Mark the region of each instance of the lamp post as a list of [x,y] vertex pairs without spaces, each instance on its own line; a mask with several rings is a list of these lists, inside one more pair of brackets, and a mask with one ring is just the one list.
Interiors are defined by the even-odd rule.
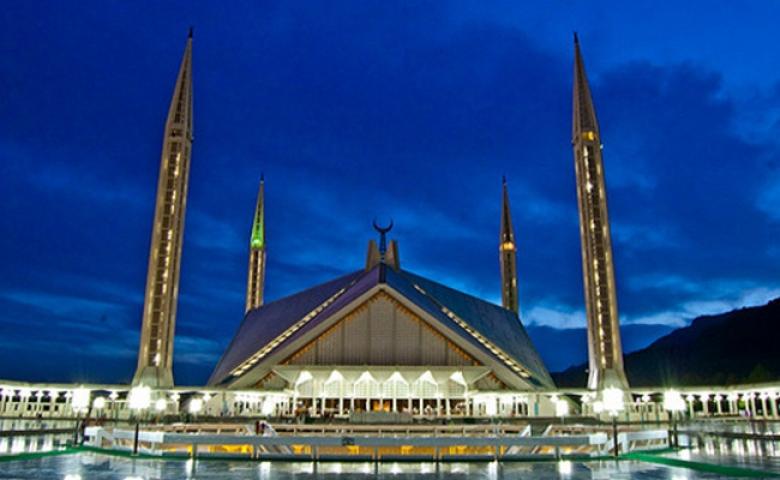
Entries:
[[102,396],[95,398],[92,403],[92,407],[95,411],[97,416],[101,418],[103,417],[103,411],[106,405],[106,398]]
[[163,417],[165,415],[167,408],[167,401],[163,398],[158,398],[154,403],[154,409],[156,413],[156,423],[162,423]]
[[128,402],[130,409],[136,411],[136,421],[134,434],[133,455],[137,455],[138,454],[140,427],[140,415],[151,405],[151,390],[149,386],[139,385],[131,389],[128,396]]
[[645,422],[647,414],[649,413],[649,407],[651,398],[649,394],[645,393],[640,398],[642,405],[640,408],[641,414],[641,422],[643,426]]
[[111,391],[108,398],[109,398],[111,402],[110,405],[111,411],[111,415],[114,420],[116,420],[118,415],[116,403],[119,397],[119,395],[117,391]]
[[685,410],[686,404],[680,392],[672,389],[665,392],[663,405],[665,410],[669,412],[672,422],[673,438],[673,448],[679,448],[679,442],[676,419],[678,412]]
[[72,408],[76,414],[76,428],[74,434],[74,443],[79,443],[80,422],[81,424],[80,415],[82,411],[86,413],[90,404],[90,390],[82,387],[76,389],[72,392],[71,403]]
[[203,400],[200,398],[190,398],[188,409],[189,413],[195,416],[202,410],[203,406]]
[[556,416],[560,417],[562,425],[564,422],[564,418],[569,412],[569,405],[567,401],[562,399],[555,399],[555,406]]
[[602,391],[602,408],[608,412],[612,420],[613,445],[614,455],[617,459],[619,452],[617,421],[617,417],[620,411],[624,410],[624,392],[620,389],[616,387],[608,387]]

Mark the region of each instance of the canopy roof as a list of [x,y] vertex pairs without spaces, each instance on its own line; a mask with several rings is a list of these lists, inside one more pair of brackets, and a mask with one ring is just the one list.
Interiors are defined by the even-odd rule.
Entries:
[[209,385],[228,385],[249,370],[263,358],[304,336],[313,329],[335,315],[371,289],[381,285],[410,302],[458,335],[459,342],[466,342],[504,366],[532,387],[549,388],[554,384],[517,315],[511,311],[405,270],[396,271],[381,263],[367,271],[360,270],[265,305],[247,313],[234,338],[217,365],[209,381]]

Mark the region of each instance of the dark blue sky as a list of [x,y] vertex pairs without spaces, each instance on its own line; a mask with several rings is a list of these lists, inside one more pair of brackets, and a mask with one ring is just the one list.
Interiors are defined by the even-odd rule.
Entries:
[[[186,224],[175,356],[178,383],[203,382],[242,319],[249,231],[259,175],[266,175],[268,263],[266,298],[274,299],[362,266],[374,216],[393,216],[403,267],[495,302],[500,300],[497,248],[501,174],[508,176],[517,239],[521,310],[525,324],[569,328],[584,326],[574,167],[570,145],[572,30],[579,30],[602,130],[622,322],[681,326],[694,317],[780,297],[780,49],[776,32],[780,2],[686,2],[685,10],[666,2],[480,2],[5,2],[0,19],[0,378],[121,381],[130,379],[135,363],[163,126],[188,26],[194,25],[195,140]],[[554,370],[567,365],[555,350],[583,350],[581,345],[540,345]]]

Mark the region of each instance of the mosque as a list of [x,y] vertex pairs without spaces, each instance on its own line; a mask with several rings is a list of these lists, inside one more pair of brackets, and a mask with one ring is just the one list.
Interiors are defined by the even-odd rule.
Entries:
[[[250,241],[245,317],[210,377],[207,387],[251,392],[288,412],[302,406],[322,414],[343,415],[356,412],[423,413],[474,415],[537,415],[554,407],[547,397],[533,394],[556,387],[519,319],[516,250],[507,185],[504,179],[498,248],[503,305],[496,305],[406,270],[401,264],[398,242],[386,239],[391,227],[375,225],[380,241],[369,240],[364,268],[267,304],[263,300],[266,260],[264,182],[261,178]],[[150,254],[138,366],[133,384],[161,388],[173,387],[172,360],[180,261],[192,142],[192,35],[187,41],[166,123]],[[578,189],[585,291],[590,350],[590,388],[595,390],[611,385],[624,389],[628,386],[623,370],[599,130],[579,46],[575,36],[573,107],[573,143]]]

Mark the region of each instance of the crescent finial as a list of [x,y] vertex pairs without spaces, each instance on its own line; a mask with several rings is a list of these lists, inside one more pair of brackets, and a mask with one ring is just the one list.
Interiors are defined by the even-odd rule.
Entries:
[[377,224],[377,220],[375,217],[373,221],[373,226],[375,230],[379,233],[383,235],[390,231],[393,227],[394,223],[392,219],[390,219],[390,223],[386,227],[382,227]]

